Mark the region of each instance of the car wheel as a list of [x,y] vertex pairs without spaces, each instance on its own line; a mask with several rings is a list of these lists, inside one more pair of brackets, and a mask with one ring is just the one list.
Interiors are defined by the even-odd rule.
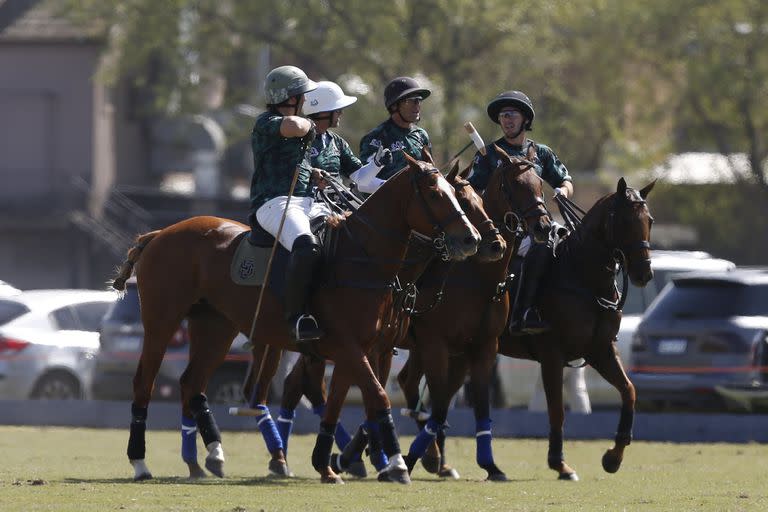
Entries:
[[54,372],[45,375],[39,379],[31,395],[32,399],[57,399],[62,400],[82,398],[81,386],[77,379],[71,375],[63,372]]
[[219,375],[214,375],[207,387],[207,396],[211,404],[234,405],[241,404],[243,400],[241,389],[243,384],[241,375],[226,373]]

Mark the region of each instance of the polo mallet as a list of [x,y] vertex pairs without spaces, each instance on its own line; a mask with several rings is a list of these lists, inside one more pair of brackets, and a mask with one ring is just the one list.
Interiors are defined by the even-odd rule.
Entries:
[[[243,346],[252,349],[253,345],[252,341],[257,321],[259,316],[264,294],[267,287],[273,261],[286,218],[288,209],[292,198],[300,169],[300,164],[297,164],[293,176],[288,195],[288,199],[285,206],[278,229],[267,264],[264,278],[257,303],[248,340]],[[248,407],[229,407],[229,414],[237,416],[260,416],[266,413],[265,411]],[[263,371],[265,362],[270,350],[270,345],[266,344],[261,360],[258,373],[254,381],[254,387],[260,378]],[[253,368],[254,360],[252,358],[247,371],[245,379],[243,383],[243,389]]]
[[464,127],[472,140],[456,154],[450,159],[452,161],[458,157],[471,146],[474,145],[477,149],[482,155],[486,155],[485,145],[483,140],[471,122],[467,121],[464,125]]

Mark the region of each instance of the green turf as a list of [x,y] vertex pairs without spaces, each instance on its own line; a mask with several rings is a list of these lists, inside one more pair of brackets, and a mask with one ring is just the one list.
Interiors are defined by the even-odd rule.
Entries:
[[[227,478],[189,482],[180,455],[180,433],[164,431],[148,431],[147,462],[156,479],[141,483],[132,483],[133,472],[125,455],[128,431],[24,427],[0,427],[0,511],[224,511],[228,512],[265,511],[427,511],[604,510],[609,511],[768,510],[768,445],[635,443],[628,448],[622,469],[613,476],[602,471],[600,459],[608,441],[566,442],[566,459],[581,477],[581,482],[559,482],[546,466],[546,440],[494,440],[495,461],[511,480],[507,483],[484,483],[485,473],[474,464],[474,439],[448,439],[449,458],[463,476],[460,481],[440,481],[417,466],[410,486],[380,483],[371,478],[362,481],[348,480],[344,486],[322,485],[308,461],[314,441],[313,436],[296,436],[291,439],[290,463],[297,477],[287,482],[265,478],[268,458],[260,434],[223,432]],[[406,451],[411,438],[403,438],[401,442]],[[201,461],[205,451],[200,445]]]

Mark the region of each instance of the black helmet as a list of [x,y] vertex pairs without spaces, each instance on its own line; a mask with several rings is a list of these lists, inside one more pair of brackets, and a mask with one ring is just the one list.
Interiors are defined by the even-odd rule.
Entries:
[[498,119],[501,109],[507,106],[512,106],[520,108],[523,112],[527,120],[525,127],[526,130],[532,130],[532,123],[535,117],[535,112],[531,100],[524,93],[514,90],[512,91],[506,91],[501,93],[488,104],[487,109],[488,115],[493,122],[500,124]]
[[398,77],[390,81],[387,85],[384,92],[385,104],[387,110],[398,101],[409,96],[420,96],[424,98],[428,97],[432,92],[427,89],[421,88],[419,84],[412,77]]

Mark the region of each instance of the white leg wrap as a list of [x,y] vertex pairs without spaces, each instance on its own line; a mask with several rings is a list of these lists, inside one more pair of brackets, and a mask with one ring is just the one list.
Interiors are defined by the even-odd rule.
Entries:
[[225,459],[223,450],[219,441],[213,441],[206,446],[209,453],[207,457],[208,460],[214,460],[219,461],[223,463]]
[[389,462],[385,470],[386,471],[395,469],[400,470],[407,470],[407,467],[403,457],[400,453],[399,453],[389,458]]
[[138,459],[134,460],[129,460],[134,469],[134,479],[140,479],[143,477],[148,475],[151,476],[151,474],[148,468],[145,463],[144,459]]

